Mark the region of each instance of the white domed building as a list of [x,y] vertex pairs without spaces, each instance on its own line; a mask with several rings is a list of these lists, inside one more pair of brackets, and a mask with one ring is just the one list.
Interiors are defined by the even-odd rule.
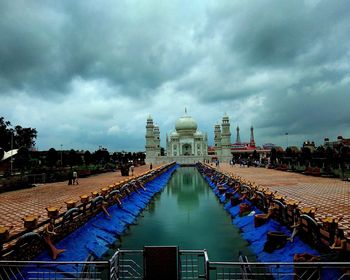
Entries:
[[186,113],[176,121],[175,131],[171,133],[167,138],[167,155],[171,157],[182,156],[198,156],[202,157],[207,155],[207,135],[197,130],[198,126],[196,121],[190,116]]
[[175,161],[179,163],[193,163],[198,161],[202,161],[208,157],[208,142],[207,135],[196,129],[198,128],[196,120],[188,115],[185,109],[185,114],[176,121],[175,130],[166,136],[166,156],[159,156],[154,151],[158,148],[154,143],[150,136],[150,132],[146,138],[146,162],[151,163],[151,162],[155,163]]

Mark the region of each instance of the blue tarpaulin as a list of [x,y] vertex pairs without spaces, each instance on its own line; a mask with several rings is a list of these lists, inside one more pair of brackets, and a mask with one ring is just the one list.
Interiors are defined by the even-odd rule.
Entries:
[[[140,189],[139,193],[134,193],[122,200],[122,206],[114,205],[108,208],[111,218],[102,212],[91,219],[81,227],[54,245],[58,248],[64,248],[67,250],[59,256],[57,261],[85,261],[91,254],[99,259],[108,249],[109,245],[113,244],[117,239],[119,235],[123,234],[129,225],[135,222],[136,218],[147,205],[155,194],[161,191],[165,186],[170,178],[172,173],[179,165],[175,165],[151,181],[147,182],[144,186],[146,191]],[[51,259],[48,251],[45,251],[36,258],[37,261],[50,261]]]
[[[289,242],[282,248],[274,251],[272,253],[268,253],[263,250],[265,243],[267,240],[267,233],[270,231],[278,231],[290,236],[291,232],[287,227],[283,226],[271,218],[266,224],[256,228],[254,226],[254,215],[257,214],[262,213],[259,209],[252,205],[252,215],[247,215],[240,218],[239,213],[240,205],[232,206],[230,201],[226,202],[225,196],[219,193],[217,186],[209,178],[205,176],[205,178],[209,185],[213,190],[220,202],[224,204],[224,209],[229,212],[232,218],[232,224],[240,230],[244,239],[248,241],[251,250],[256,256],[257,261],[264,262],[293,262],[294,255],[298,253],[306,253],[314,255],[319,255],[319,252],[315,250],[303,242],[296,236],[293,243]],[[285,272],[293,272],[293,267],[287,267]],[[245,200],[242,202],[251,204],[249,201]],[[292,279],[292,276],[288,277],[282,279]],[[239,197],[236,193],[234,197]]]

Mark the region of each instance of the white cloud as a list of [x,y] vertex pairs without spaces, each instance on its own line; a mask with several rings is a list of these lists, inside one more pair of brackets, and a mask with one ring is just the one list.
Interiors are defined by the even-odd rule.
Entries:
[[121,132],[121,130],[119,126],[117,125],[115,125],[111,127],[107,130],[107,134],[110,135],[115,135]]

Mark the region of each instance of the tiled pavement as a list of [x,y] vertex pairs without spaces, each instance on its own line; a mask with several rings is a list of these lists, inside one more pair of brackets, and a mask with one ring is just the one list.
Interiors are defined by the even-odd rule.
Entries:
[[289,172],[279,171],[271,169],[249,167],[231,166],[228,164],[220,164],[219,171],[227,173],[232,173],[258,185],[269,188],[270,190],[275,191],[280,195],[300,201],[300,207],[317,207],[316,218],[320,218],[326,216],[331,216],[335,217],[344,216],[339,225],[343,228],[348,237],[350,237],[350,182],[341,181],[340,179],[327,178],[308,176],[301,174]]
[[[22,218],[27,215],[40,215],[39,223],[47,219],[47,212],[44,208],[51,206],[60,207],[62,206],[61,212],[66,210],[66,206],[65,201],[72,200],[80,200],[79,196],[85,194],[91,195],[91,192],[98,191],[102,188],[114,183],[130,178],[132,177],[122,177],[119,170],[116,172],[110,172],[79,179],[79,185],[67,185],[67,181],[47,184],[43,184],[39,186],[28,189],[13,191],[0,194],[0,226],[14,226],[10,233],[15,234],[23,230],[24,230]],[[134,176],[135,176],[149,170],[149,165],[143,165],[145,166],[135,167]]]
[[[227,164],[220,164],[220,171],[232,173],[257,184],[278,192],[278,194],[301,201],[300,206],[312,206],[317,207],[316,218],[324,216],[332,216],[336,217],[343,216],[340,226],[344,228],[346,233],[350,238],[350,182],[344,182],[338,179],[323,178],[262,168],[242,168],[238,166],[233,167]],[[66,208],[65,201],[72,200],[79,200],[79,196],[83,194],[91,194],[92,191],[100,190],[101,188],[128,178],[129,177],[122,177],[119,172],[111,172],[79,179],[79,185],[72,185],[68,186],[66,182],[62,182],[45,184],[29,189],[14,191],[0,194],[0,225],[5,226],[14,226],[10,234],[14,234],[24,229],[22,218],[26,215],[41,215],[39,222],[47,219],[46,207],[51,206],[61,207],[63,212]],[[147,171],[150,168],[147,165],[135,168],[134,175]]]

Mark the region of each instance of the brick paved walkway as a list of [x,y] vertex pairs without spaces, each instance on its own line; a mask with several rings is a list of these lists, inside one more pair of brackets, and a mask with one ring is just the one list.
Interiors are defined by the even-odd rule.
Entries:
[[331,216],[338,217],[342,215],[343,219],[339,224],[344,230],[349,238],[350,236],[350,182],[345,182],[338,179],[307,176],[301,174],[289,172],[279,171],[271,169],[262,168],[231,166],[228,164],[220,164],[219,171],[227,173],[232,173],[263,187],[267,187],[273,191],[277,191],[280,195],[300,201],[300,207],[317,207],[316,218],[327,216]]
[[[119,171],[115,172],[110,172],[79,179],[79,185],[67,185],[67,181],[54,183],[44,184],[33,188],[8,192],[0,194],[0,225],[5,226],[15,226],[11,231],[11,235],[24,230],[22,218],[27,215],[40,215],[39,223],[47,219],[47,211],[44,209],[49,206],[62,207],[61,212],[66,211],[66,206],[65,202],[72,199],[75,200],[80,201],[79,196],[85,194],[91,195],[91,191],[100,191],[100,189],[114,183],[130,178],[132,177],[122,177]],[[134,168],[134,175],[137,175],[149,170],[149,165],[139,166]]]

